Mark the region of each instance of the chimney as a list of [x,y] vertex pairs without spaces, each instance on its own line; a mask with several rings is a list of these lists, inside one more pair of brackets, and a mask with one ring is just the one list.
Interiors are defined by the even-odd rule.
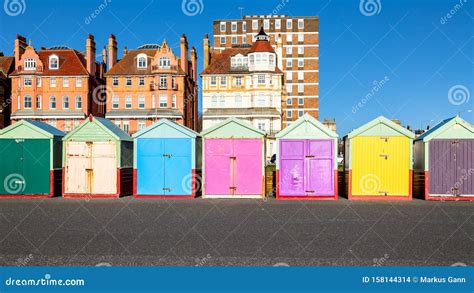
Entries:
[[91,75],[95,75],[96,71],[96,47],[94,39],[94,37],[90,34],[89,33],[86,42],[86,54],[87,70]]
[[282,38],[281,34],[278,34],[277,41],[277,48],[276,52],[277,58],[277,63],[276,63],[279,69],[283,70],[283,63],[282,59],[283,53],[283,45]]
[[24,52],[26,47],[27,47],[26,38],[22,36],[17,34],[16,37],[14,47],[15,67],[17,70],[20,65],[20,62],[21,56]]
[[203,66],[205,70],[209,65],[211,61],[211,51],[209,43],[209,39],[208,34],[205,34],[205,36],[203,42],[203,55],[204,53]]
[[107,53],[106,46],[104,46],[102,52],[102,63],[106,64],[107,60]]
[[123,57],[124,57],[128,54],[128,50],[126,46],[125,46],[123,50]]
[[117,62],[117,44],[115,36],[112,34],[111,34],[108,41],[108,70],[110,70]]
[[191,61],[193,74],[193,78],[197,83],[197,56],[195,47],[194,46],[191,49],[190,55],[191,57]]
[[188,45],[186,36],[183,34],[180,40],[180,58],[181,64],[180,64],[183,71],[187,74],[188,74]]

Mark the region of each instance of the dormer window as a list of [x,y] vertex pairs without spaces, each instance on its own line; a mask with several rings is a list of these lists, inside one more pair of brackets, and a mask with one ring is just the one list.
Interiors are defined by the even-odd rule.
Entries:
[[137,68],[147,68],[147,55],[142,53],[143,54],[138,54],[137,59]]
[[170,68],[170,59],[167,57],[160,57],[159,60],[159,68],[168,69]]
[[59,60],[58,56],[54,55],[50,55],[52,56],[49,56],[49,69],[53,69],[54,70],[59,68]]
[[24,69],[27,70],[36,70],[36,60],[33,58],[29,58],[24,61]]

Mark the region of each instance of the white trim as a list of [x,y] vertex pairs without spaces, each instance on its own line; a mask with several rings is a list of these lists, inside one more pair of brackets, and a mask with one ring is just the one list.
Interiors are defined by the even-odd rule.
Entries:
[[286,85],[291,85],[289,84],[294,85],[292,84],[301,85],[319,85],[319,82],[315,83],[308,83],[294,82],[296,83],[291,82],[287,82]]

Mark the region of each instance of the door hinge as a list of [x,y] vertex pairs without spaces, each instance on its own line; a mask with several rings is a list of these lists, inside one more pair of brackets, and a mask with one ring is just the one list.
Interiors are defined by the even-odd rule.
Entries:
[[232,187],[229,187],[229,189],[236,190],[238,188],[234,186],[230,186]]
[[387,154],[381,154],[378,156],[383,157],[385,158],[386,161],[388,159],[389,155]]
[[389,138],[387,137],[381,137],[379,138],[385,140],[385,142],[387,142]]
[[171,188],[163,188],[164,191],[171,191]]
[[170,154],[163,154],[163,157],[171,158],[173,156]]
[[304,157],[309,158],[313,158],[316,156],[312,155],[307,155]]
[[451,143],[452,145],[457,144],[459,144],[459,140],[453,140],[455,141],[451,141]]
[[379,193],[381,193],[386,196],[387,196],[389,192],[387,191],[379,191]]
[[229,159],[234,160],[236,160],[237,157],[235,156],[230,156]]
[[307,190],[305,192],[309,193],[313,193],[316,191],[314,190]]

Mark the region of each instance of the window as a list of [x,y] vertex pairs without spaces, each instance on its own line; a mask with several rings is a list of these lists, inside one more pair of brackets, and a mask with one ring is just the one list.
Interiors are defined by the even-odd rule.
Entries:
[[217,77],[215,76],[211,76],[210,84],[212,85],[216,85],[217,83]]
[[254,55],[250,55],[249,58],[250,65],[254,65]]
[[115,120],[117,121],[114,121],[114,123],[117,127],[121,128],[121,122],[119,120]]
[[139,95],[138,98],[138,108],[142,109],[145,108],[145,99],[144,95]]
[[287,21],[287,27],[286,25],[287,29],[292,29],[292,21],[293,20],[289,19]]
[[292,47],[288,46],[287,48],[286,46],[286,53],[287,55],[291,55],[292,53]]
[[119,108],[119,96],[117,95],[113,95],[112,100],[112,108],[116,109]]
[[214,95],[213,97],[212,95],[211,102],[211,106],[213,107],[217,107],[217,104],[218,100],[216,95]]
[[36,87],[41,87],[42,85],[42,81],[40,76],[37,76],[36,79]]
[[280,29],[281,27],[281,20],[280,19],[276,19],[275,22],[275,27],[276,29]]
[[299,110],[298,113],[298,118],[303,116],[304,114],[305,113],[301,110]]
[[227,43],[226,42],[226,41],[225,37],[221,37],[220,39],[220,43],[223,44]]
[[238,94],[235,97],[235,106],[237,107],[241,107],[242,105],[242,95]]
[[175,81],[175,77],[173,77],[175,76],[171,77],[171,88],[173,89],[177,89]]
[[245,32],[247,28],[247,23],[244,21],[242,24],[242,30]]
[[42,107],[42,99],[41,95],[37,95],[39,96],[36,96],[36,102],[35,100],[36,108],[37,109],[41,109]]
[[50,96],[49,103],[50,101],[49,105],[50,103],[50,109],[56,109],[56,97],[54,96]]
[[264,84],[265,82],[265,75],[258,75],[258,84]]
[[252,29],[254,30],[258,29],[258,20],[253,20],[252,23]]
[[24,80],[24,86],[27,87],[31,87],[32,85],[32,77],[28,76],[27,78],[25,75]]
[[291,94],[293,89],[292,86],[292,84],[288,84],[287,83],[286,88],[287,93]]
[[286,36],[286,41],[290,43],[292,42],[292,34],[290,33],[289,32]]
[[222,94],[219,98],[219,103],[220,107],[225,107],[225,96],[223,95]]
[[24,98],[24,107],[25,109],[29,109],[32,108],[32,101],[31,96],[27,95]]
[[27,70],[35,70],[36,68],[36,60],[33,58],[29,58],[24,61],[24,69]]
[[144,77],[139,77],[139,86],[144,86],[145,84],[145,82]]
[[129,109],[130,108],[132,108],[132,97],[130,95],[126,95],[125,98],[125,107]]
[[258,128],[259,129],[263,131],[267,130],[266,129],[266,123],[264,122],[258,122],[257,126]]
[[286,61],[286,65],[287,69],[290,68],[292,68],[292,59],[287,59]]
[[265,106],[265,95],[264,97],[263,93],[260,93],[257,99],[257,106],[261,107]]
[[166,57],[160,57],[159,60],[159,67],[165,69],[169,69],[171,63],[169,58],[165,56]]
[[264,29],[268,30],[270,26],[269,21],[270,20],[266,19],[264,21]]
[[132,85],[132,81],[131,77],[126,77],[126,86],[131,86]]
[[303,29],[304,27],[304,20],[302,19],[298,19],[298,29]]
[[269,65],[273,66],[274,64],[275,66],[275,56],[272,54],[270,54],[269,57]]
[[256,65],[260,65],[261,63],[261,54],[256,54],[255,57],[255,63]]
[[300,55],[304,54],[304,47],[303,46],[299,46],[298,49],[298,54]]
[[71,120],[69,119],[65,119],[65,124],[64,128],[65,126],[65,131],[67,132],[71,130]]
[[292,118],[292,111],[288,110],[287,113],[287,118]]
[[232,44],[237,44],[237,37],[233,36],[231,39]]
[[159,85],[160,89],[166,89],[167,87],[167,76],[160,76],[160,83]]
[[299,81],[303,81],[304,79],[304,72],[298,72],[298,79]]
[[298,99],[298,105],[304,105],[304,98],[300,97]]
[[147,68],[147,55],[143,53],[139,54],[138,53],[137,60],[137,68],[144,69],[142,68]]
[[303,93],[304,91],[304,85],[302,84],[298,84],[298,93]]
[[163,94],[159,96],[159,104],[160,108],[167,108],[168,106],[168,98],[166,94]]
[[118,86],[119,84],[119,82],[118,77],[113,77],[112,80],[112,85],[114,86]]
[[65,77],[62,79],[63,83],[63,87],[69,87],[69,78]]
[[69,109],[69,97],[67,96],[63,96],[63,109]]
[[300,33],[298,35],[298,42],[303,42],[304,40],[304,34]]
[[141,130],[145,128],[146,126],[145,121],[143,119],[139,119],[138,122],[138,130]]
[[235,76],[235,85],[240,86],[242,85],[242,78],[241,76],[237,76],[236,78]]
[[56,77],[51,77],[50,80],[50,87],[56,87]]
[[129,121],[128,120],[124,120],[123,123],[123,131],[127,133],[129,133],[129,127],[130,129],[129,125]]
[[82,77],[76,77],[75,83],[77,88],[82,87]]
[[82,109],[82,97],[80,96],[76,96],[75,99],[75,108],[78,109]]
[[287,98],[287,105],[292,105],[292,98]]
[[242,43],[245,44],[247,43],[247,38],[248,37],[244,36],[242,38]]
[[298,67],[304,67],[304,59],[300,58],[298,60]]
[[226,23],[225,22],[221,22],[220,25],[220,30],[221,32],[225,32],[226,30]]
[[232,22],[231,24],[231,28],[232,32],[236,32],[237,30],[237,23],[236,22]]
[[50,55],[52,56],[49,56],[49,69],[50,69],[54,70],[59,68],[59,61],[58,56],[54,55]]
[[292,79],[292,72],[286,72],[286,80],[291,81]]
[[226,76],[221,76],[220,80],[221,82],[221,86],[226,86],[227,80]]
[[176,101],[177,97],[176,99],[176,94],[173,94],[172,97],[172,108],[176,108]]

